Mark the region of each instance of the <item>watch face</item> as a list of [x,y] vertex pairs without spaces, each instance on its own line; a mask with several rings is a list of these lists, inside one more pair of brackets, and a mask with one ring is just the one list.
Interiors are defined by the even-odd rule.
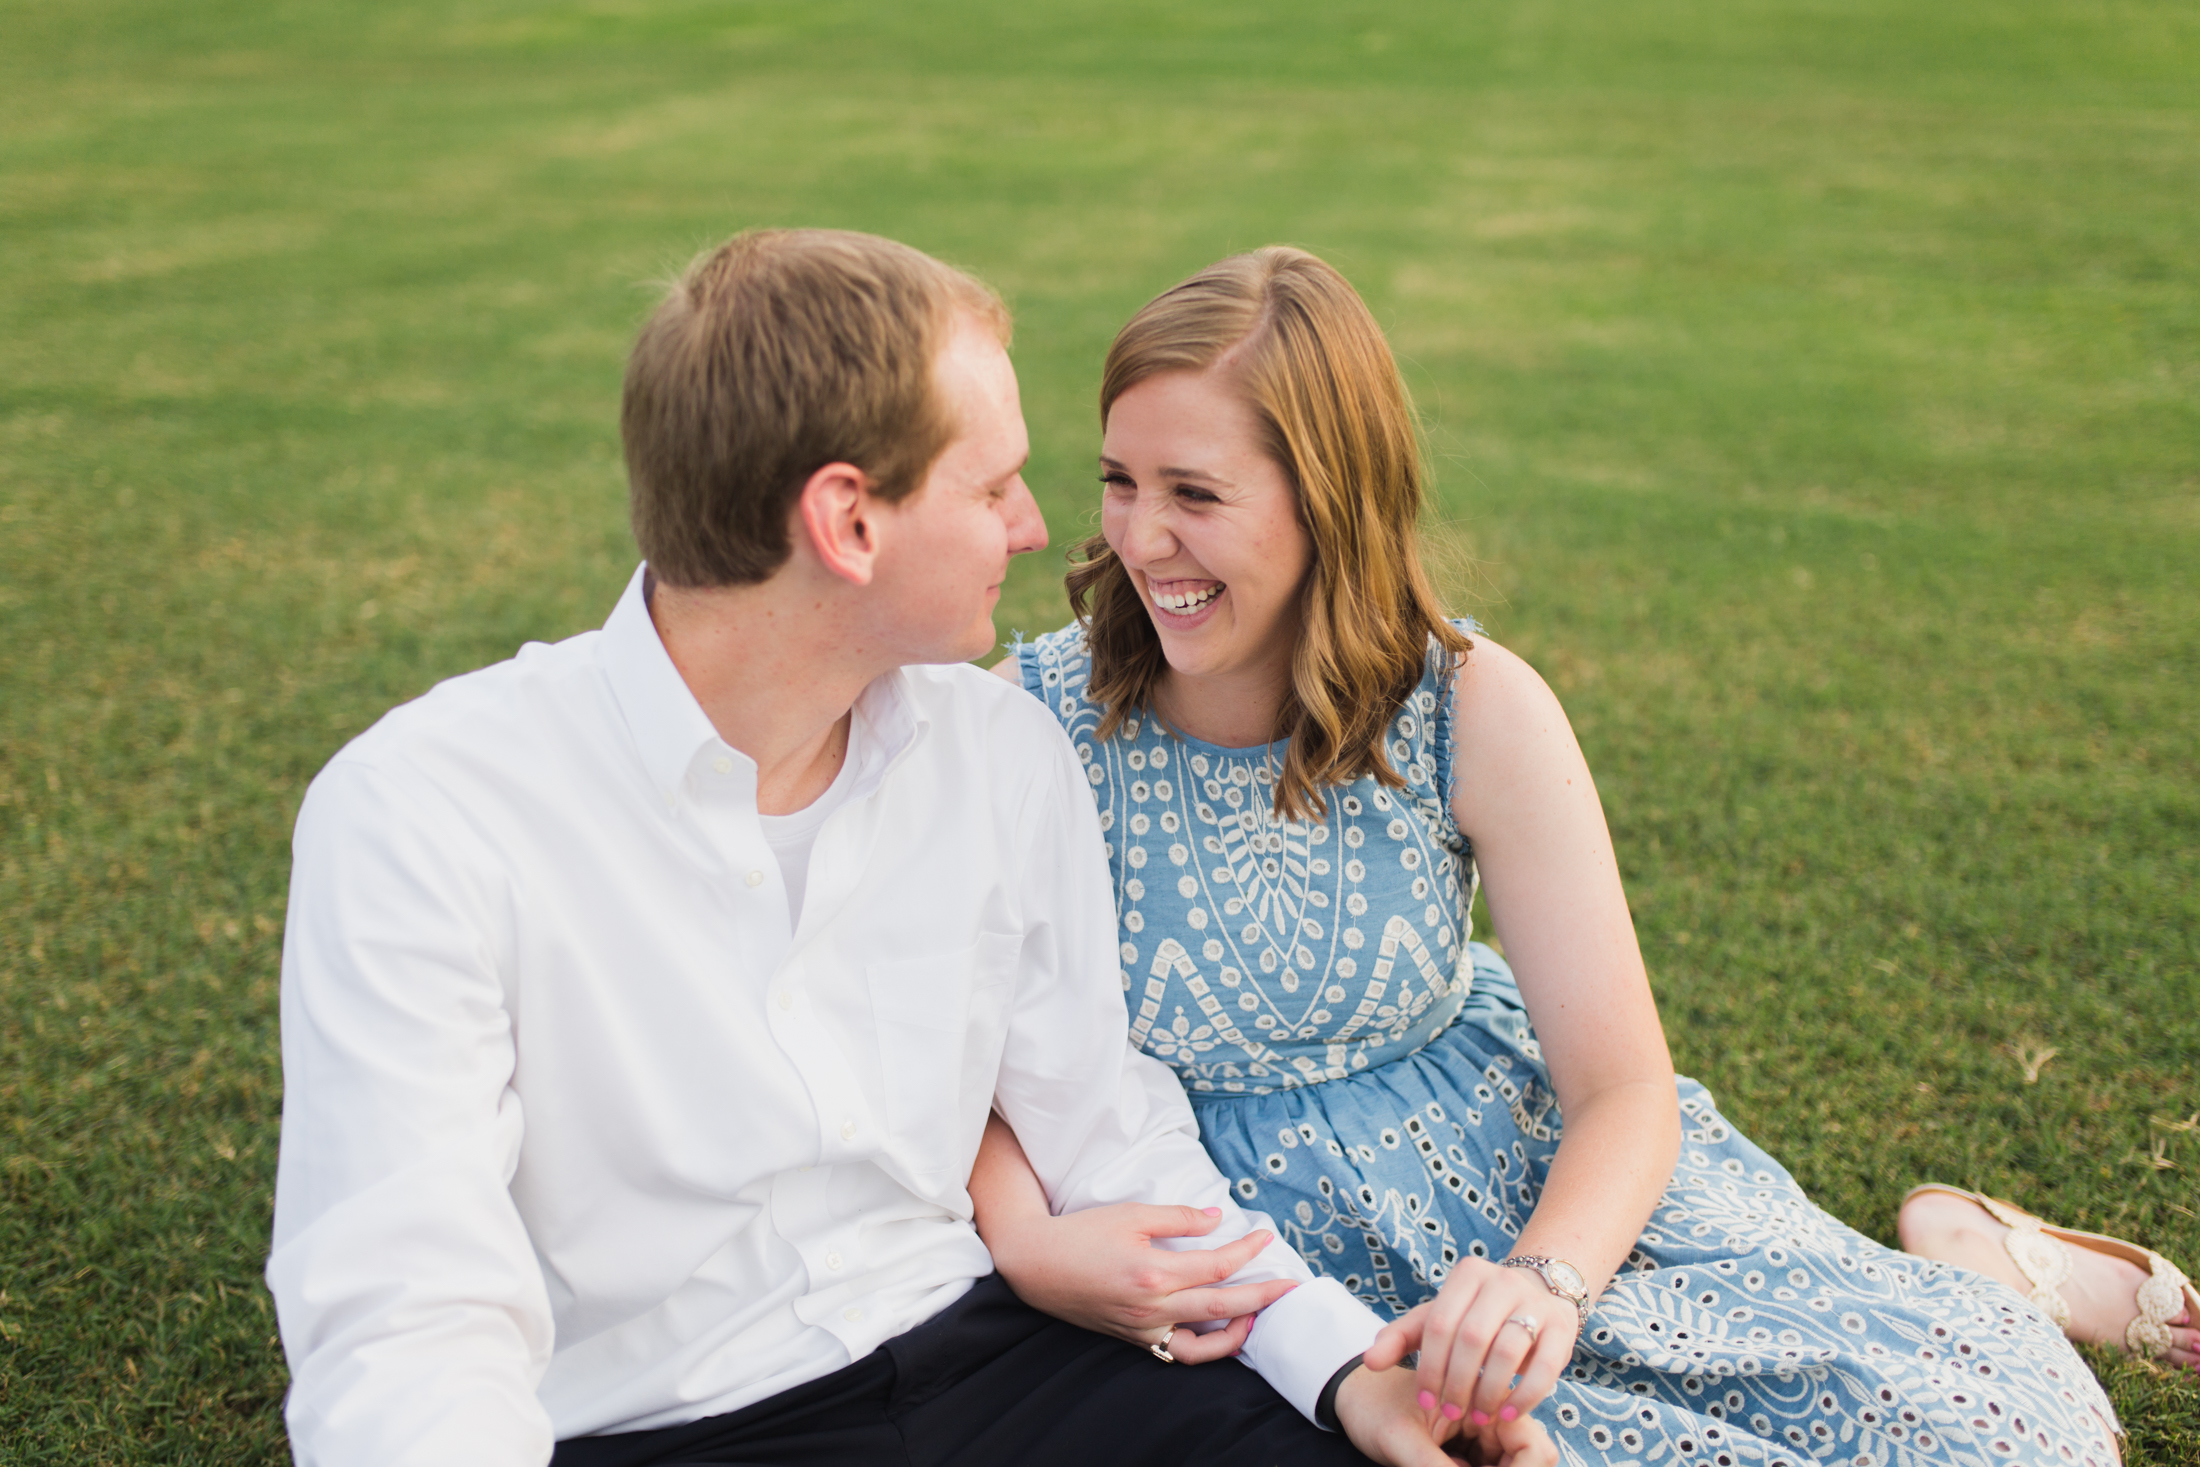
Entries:
[[1586,1294],[1585,1280],[1574,1267],[1562,1260],[1553,1259],[1546,1266],[1547,1278],[1557,1290],[1571,1297],[1580,1297]]

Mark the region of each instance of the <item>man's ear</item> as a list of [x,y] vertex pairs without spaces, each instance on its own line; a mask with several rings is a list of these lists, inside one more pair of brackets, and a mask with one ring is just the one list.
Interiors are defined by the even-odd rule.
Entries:
[[873,578],[878,552],[876,527],[872,520],[878,505],[871,495],[872,480],[861,470],[846,462],[834,462],[817,469],[804,483],[795,508],[796,530],[806,537],[816,557],[827,571],[857,586],[867,586]]

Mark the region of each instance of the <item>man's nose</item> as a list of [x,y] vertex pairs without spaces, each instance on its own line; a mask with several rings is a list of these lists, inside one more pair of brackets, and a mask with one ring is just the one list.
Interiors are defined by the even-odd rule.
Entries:
[[1048,544],[1049,536],[1043,515],[1025,482],[1019,475],[1010,491],[1005,511],[1011,554],[1023,554],[1043,549]]

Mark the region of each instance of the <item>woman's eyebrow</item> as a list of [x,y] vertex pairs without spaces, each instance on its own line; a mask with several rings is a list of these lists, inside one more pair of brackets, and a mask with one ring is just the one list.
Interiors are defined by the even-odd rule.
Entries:
[[[1163,465],[1158,470],[1158,475],[1165,478],[1198,479],[1224,487],[1236,487],[1234,481],[1211,471],[1194,468]],[[1103,468],[1128,473],[1127,466],[1102,454],[1100,461]]]

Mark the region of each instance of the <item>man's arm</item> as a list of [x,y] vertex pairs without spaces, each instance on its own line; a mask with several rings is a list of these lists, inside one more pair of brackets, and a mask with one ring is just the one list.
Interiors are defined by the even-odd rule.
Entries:
[[[1198,1140],[1196,1123],[1173,1071],[1130,1047],[1119,972],[1123,971],[1101,831],[1076,763],[1064,740],[1053,776],[1032,792],[1018,847],[1026,856],[1026,928],[1015,1010],[996,1094],[997,1107],[1015,1132],[1057,1213],[1125,1202],[1162,1203],[1221,1210],[1220,1222],[1203,1237],[1160,1240],[1162,1246],[1214,1248],[1272,1223],[1241,1208]],[[1241,1357],[1310,1419],[1321,1390],[1341,1363],[1370,1346],[1382,1322],[1334,1280],[1316,1279],[1292,1248],[1275,1241],[1226,1282],[1235,1285],[1285,1278],[1301,1284],[1261,1314]]]
[[267,1268],[293,1381],[285,1411],[299,1467],[446,1463],[462,1467],[540,1467],[552,1453],[552,1427],[534,1392],[552,1351],[552,1315],[538,1264],[507,1187],[518,1161],[523,1116],[510,1084],[516,1050],[497,962],[511,911],[484,881],[492,868],[460,818],[419,782],[340,759],[314,781],[298,820],[281,984],[285,1096],[272,1254]]

